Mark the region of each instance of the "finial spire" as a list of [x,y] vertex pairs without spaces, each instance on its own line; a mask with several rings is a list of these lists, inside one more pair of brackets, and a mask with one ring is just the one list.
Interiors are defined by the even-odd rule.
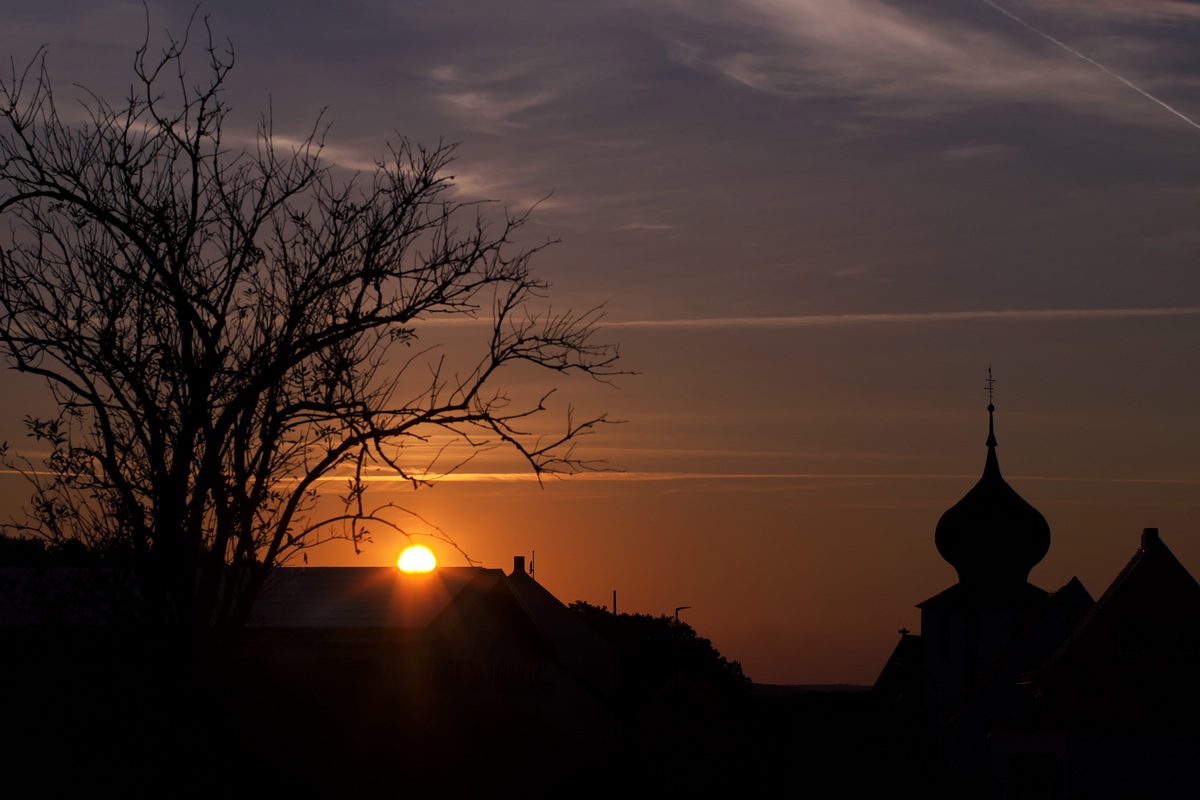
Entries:
[[997,443],[994,433],[994,387],[995,381],[992,372],[992,368],[989,363],[988,372],[988,376],[986,382],[986,390],[988,394],[989,402],[987,408],[989,415],[989,433],[986,445],[989,449],[996,447]]

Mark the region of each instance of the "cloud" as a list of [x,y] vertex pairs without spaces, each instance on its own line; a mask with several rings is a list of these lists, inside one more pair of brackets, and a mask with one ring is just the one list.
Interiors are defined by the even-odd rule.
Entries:
[[1134,308],[987,310],[902,313],[850,314],[756,317],[645,320],[631,321],[604,321],[603,328],[650,328],[713,329],[792,328],[839,325],[992,321],[1063,321],[1200,315],[1200,306],[1167,308]]
[[[839,481],[960,481],[978,478],[976,473],[840,473],[824,472],[782,473],[760,472],[646,472],[599,471],[578,473],[562,479],[572,482],[630,482],[634,483],[680,481],[779,481],[784,482]],[[1200,486],[1200,478],[1175,478],[1141,479],[1117,477],[1046,476],[1015,475],[1011,477],[1027,481],[1115,484]],[[423,477],[433,483],[539,483],[539,476],[529,472],[462,472],[445,474],[430,474]],[[411,479],[393,475],[375,475],[365,478],[370,483],[411,483]],[[345,481],[344,476],[330,476],[324,482]],[[558,476],[542,476],[541,482],[556,480]]]
[[440,98],[451,110],[477,130],[485,132],[496,132],[501,129],[524,127],[524,124],[513,120],[525,112],[548,102],[554,97],[548,92],[506,97],[498,93],[479,89],[467,91],[443,93]]
[[1200,21],[1200,5],[1193,0],[1024,0],[1020,5],[1107,19],[1120,18],[1131,21],[1158,22],[1185,21]]
[[1195,128],[1200,129],[1200,124],[1143,87],[1136,84],[1112,69],[1042,30],[1025,19],[1014,14],[990,0],[983,0],[984,3],[1033,33],[1052,43],[1061,49],[1087,63],[1180,119]]
[[698,66],[702,60],[735,81],[766,91],[803,94],[833,90],[892,96],[910,94],[937,86],[945,90],[1006,91],[1033,86],[1038,77],[1037,65],[1023,54],[1012,50],[1000,37],[950,21],[933,19],[875,0],[842,0],[833,4],[824,0],[746,0],[741,5],[746,22],[760,28],[761,48],[702,56],[702,47],[675,47],[675,58]]
[[[1073,63],[1021,34],[1012,21],[981,2],[938,6],[940,12],[880,0],[742,0],[736,12],[719,10],[715,5],[697,5],[706,23],[741,28],[741,36],[680,36],[669,47],[672,60],[697,70],[712,72],[758,91],[794,97],[833,97],[871,104],[871,112],[891,116],[925,116],[964,107],[1003,102],[1037,102],[1095,109],[1111,103],[1114,96],[1106,80],[1082,63]],[[1159,15],[1182,13],[1177,4],[1162,0],[1154,4]],[[1110,6],[1132,9],[1133,5],[1110,0]],[[1059,4],[1074,8],[1078,3],[1058,0]]]
[[[608,472],[582,472],[570,476],[569,481],[634,482],[690,481],[776,480],[781,481],[825,481],[894,479],[909,480],[934,479],[939,480],[948,479],[959,480],[973,476],[968,475],[908,474],[774,473],[759,472],[747,473],[720,472],[630,472],[612,471]],[[433,479],[438,481],[477,482],[537,482],[538,477],[530,473],[457,473]],[[371,480],[382,480],[378,477]]]
[[665,230],[673,230],[676,226],[668,224],[660,224],[636,222],[620,226],[617,230],[650,230],[654,231]]
[[[1141,308],[1047,309],[976,310],[958,311],[771,316],[767,317],[717,317],[680,319],[602,320],[600,327],[606,329],[627,328],[642,329],[661,328],[684,329],[773,329],[889,324],[1028,321],[1035,322],[1082,321],[1190,316],[1200,316],[1200,306]],[[483,326],[493,324],[489,318],[441,317],[421,321],[422,326]]]
[[541,65],[527,59],[509,60],[492,55],[477,62],[443,63],[432,68],[429,73],[433,88],[444,108],[473,130],[494,134],[527,126],[527,121],[520,119],[529,112],[553,101],[558,93],[547,85],[547,70]]
[[528,175],[523,168],[471,160],[472,169],[461,169],[459,163],[450,168],[453,175],[453,188],[456,193],[467,199],[499,202],[515,215],[534,208],[539,212],[563,210],[569,207],[569,203],[560,195],[545,193],[536,174]]

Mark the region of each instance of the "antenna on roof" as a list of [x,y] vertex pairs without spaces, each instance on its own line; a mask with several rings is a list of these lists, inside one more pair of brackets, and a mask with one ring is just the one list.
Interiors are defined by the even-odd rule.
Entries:
[[531,553],[530,563],[528,573],[532,579],[535,575],[535,570],[536,550],[532,550]]

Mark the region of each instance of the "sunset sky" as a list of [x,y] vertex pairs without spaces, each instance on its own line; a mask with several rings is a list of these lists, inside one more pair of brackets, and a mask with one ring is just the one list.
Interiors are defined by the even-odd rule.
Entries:
[[[985,463],[987,367],[994,368],[999,463],[1010,484],[1048,518],[1054,539],[1030,581],[1052,591],[1077,575],[1097,598],[1136,549],[1141,528],[1154,525],[1185,566],[1200,576],[1200,2],[1180,0],[776,0],[232,2],[204,2],[214,33],[232,41],[238,58],[228,88],[227,140],[250,142],[261,112],[271,109],[277,137],[302,139],[325,108],[328,160],[344,170],[368,169],[390,139],[460,142],[454,173],[462,198],[496,200],[495,215],[535,207],[526,241],[560,240],[534,260],[555,308],[606,307],[601,339],[619,343],[625,375],[613,386],[564,379],[559,393],[583,411],[622,420],[581,442],[581,454],[619,470],[536,484],[505,459],[485,457],[431,490],[380,481],[370,490],[421,515],[398,521],[418,533],[435,524],[483,566],[511,568],[513,555],[536,553],[536,578],[564,602],[581,599],[631,612],[675,611],[760,683],[872,683],[902,628],[920,629],[915,605],[956,581],[932,543],[938,516],[970,489]],[[0,27],[0,52],[24,65],[44,43],[63,109],[75,83],[117,101],[128,92],[131,60],[147,25],[142,2],[8,0]],[[22,442],[21,416],[44,409],[45,392],[10,373],[0,404],[0,440]],[[361,556],[332,545],[310,563],[375,565],[394,562],[402,541],[382,532]],[[194,4],[149,0],[152,40],[183,30]],[[25,491],[16,477],[0,475],[0,495],[15,514]],[[469,328],[428,327],[424,341],[469,342]],[[432,544],[443,564],[465,563],[452,549]]]

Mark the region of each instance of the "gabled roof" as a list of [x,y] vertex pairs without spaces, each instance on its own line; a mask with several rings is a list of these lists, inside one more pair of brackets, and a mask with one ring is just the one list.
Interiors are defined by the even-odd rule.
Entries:
[[616,656],[614,646],[530,576],[522,570],[515,568],[506,578],[508,586],[565,669],[594,687],[608,687],[613,680],[616,670]]
[[0,567],[0,628],[77,627],[93,627],[136,619],[137,591],[128,575],[111,570],[86,567],[41,567]]
[[[1072,650],[1078,649],[1080,640],[1085,640],[1116,614],[1143,598],[1148,593],[1164,595],[1173,584],[1200,601],[1200,586],[1159,537],[1157,529],[1146,529],[1139,549],[1055,654],[1039,672],[1048,672],[1069,657]],[[1187,613],[1182,609],[1160,608],[1161,612]]]
[[303,568],[280,568],[271,575],[248,620],[248,627],[300,629],[391,629],[415,632],[427,629],[450,608],[473,602],[504,578],[501,570],[470,567],[443,567],[426,574],[405,574],[392,567],[307,567]]
[[911,703],[918,709],[924,676],[923,667],[923,645],[921,636],[902,631],[900,639],[872,688],[872,694],[885,702],[894,703]]
[[[273,570],[255,604],[246,626],[261,629],[385,629],[410,632],[427,630],[441,617],[465,610],[506,577],[501,570],[472,567],[443,567],[427,574],[403,574],[393,567],[290,567]],[[134,603],[137,588],[128,582],[118,585],[118,573],[71,567],[33,568],[0,568],[0,627],[57,626],[103,626],[121,618],[118,605]]]
[[615,685],[616,661],[614,647],[520,568],[507,575],[502,570],[471,567],[440,567],[427,574],[404,574],[392,567],[322,567],[318,568],[280,568],[273,573],[253,610],[247,627],[289,638],[298,636],[306,640],[380,638],[395,641],[435,642],[456,632],[467,618],[482,619],[472,613],[519,607],[522,623],[562,668],[603,696]]
[[[507,575],[501,570],[475,567],[440,567],[427,574],[405,574],[393,567],[284,567],[272,571],[247,620],[247,629],[273,633],[270,640],[299,638],[320,640],[332,635],[338,640],[383,637],[391,640],[434,641],[457,631],[461,623],[477,611],[506,605],[520,610],[528,630],[544,644],[568,670],[598,685],[611,680],[615,667],[614,647],[520,568]],[[24,627],[44,624],[47,616],[56,624],[103,626],[107,618],[93,606],[105,598],[93,598],[76,589],[90,574],[87,570],[62,568],[35,570],[27,568],[0,568],[0,627]],[[64,606],[61,614],[50,614],[60,605]]]
[[1140,729],[1161,732],[1190,729],[1200,711],[1200,683],[1195,679],[1200,665],[1200,586],[1159,538],[1157,529],[1146,529],[1139,550],[1051,659],[1030,677],[1042,723],[1130,730]]

